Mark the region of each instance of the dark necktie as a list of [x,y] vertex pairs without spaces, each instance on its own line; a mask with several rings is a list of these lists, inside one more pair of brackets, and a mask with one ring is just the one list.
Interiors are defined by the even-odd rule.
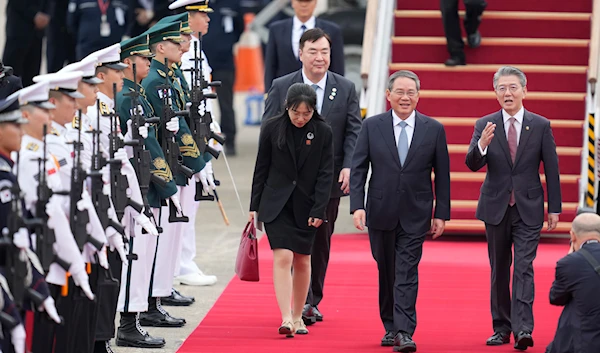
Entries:
[[[514,164],[516,156],[517,150],[517,133],[515,125],[516,120],[514,117],[510,117],[509,120],[510,125],[508,131],[508,137],[507,137],[509,148],[510,153],[513,164]],[[509,205],[512,206],[515,204],[514,191],[514,184],[513,189],[510,196]]]

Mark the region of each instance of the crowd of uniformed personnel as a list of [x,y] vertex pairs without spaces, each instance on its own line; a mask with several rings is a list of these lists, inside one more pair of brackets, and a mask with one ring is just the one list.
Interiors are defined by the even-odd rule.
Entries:
[[[210,68],[202,50],[202,36],[208,29],[209,0],[177,0],[170,5],[171,10],[179,9],[182,13],[164,18],[140,35],[91,53],[81,60],[55,72],[34,77],[32,85],[19,89],[18,85],[4,84],[0,93],[0,286],[1,352],[66,353],[113,352],[109,342],[116,335],[117,346],[159,348],[165,346],[165,339],[151,335],[142,326],[182,327],[186,319],[171,316],[163,306],[166,300],[172,305],[190,305],[195,300],[172,289],[175,276],[194,283],[200,270],[179,259],[186,256],[193,264],[195,241],[194,219],[200,200],[213,200],[216,188],[211,163],[222,151],[223,142],[218,125],[212,121],[210,98],[216,98],[211,89]],[[9,82],[5,68],[0,66],[0,81]],[[118,312],[120,321],[117,329],[114,322]]]

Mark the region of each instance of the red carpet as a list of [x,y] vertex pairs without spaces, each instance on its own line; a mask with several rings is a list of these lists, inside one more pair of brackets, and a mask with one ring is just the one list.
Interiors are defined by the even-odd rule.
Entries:
[[[276,303],[272,282],[272,257],[266,238],[260,242],[260,263],[261,281],[257,283],[245,283],[234,278],[205,318],[177,352],[182,353],[259,352],[263,353],[324,352],[392,352],[391,347],[381,347],[379,343],[384,331],[378,315],[378,288],[376,264],[371,256],[367,235],[335,235],[333,238],[331,260],[326,283],[326,297],[320,306],[326,321],[309,327],[310,335],[287,339],[277,334],[280,316]],[[414,337],[420,353],[514,352],[512,344],[499,347],[485,347],[485,340],[492,332],[489,308],[489,268],[485,243],[481,241],[426,241],[420,268],[420,289],[418,301],[418,327]],[[536,326],[534,333],[535,347],[526,352],[543,353],[553,336],[561,309],[548,305],[548,293],[553,279],[555,262],[567,252],[568,245],[562,241],[553,243],[546,241],[540,246],[535,264],[536,298],[534,307]]]

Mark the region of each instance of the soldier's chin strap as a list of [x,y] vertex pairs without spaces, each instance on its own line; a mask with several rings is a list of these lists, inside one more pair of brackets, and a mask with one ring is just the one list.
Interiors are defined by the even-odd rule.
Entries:
[[242,216],[245,217],[246,213],[242,204],[241,199],[233,176],[224,148],[222,152],[221,150],[221,153],[225,162],[229,175],[231,179],[234,190],[239,204]]

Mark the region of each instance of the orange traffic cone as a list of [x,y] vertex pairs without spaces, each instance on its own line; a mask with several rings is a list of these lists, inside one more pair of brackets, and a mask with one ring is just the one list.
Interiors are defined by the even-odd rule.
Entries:
[[236,75],[234,89],[235,92],[253,91],[262,93],[264,91],[264,66],[261,43],[259,36],[254,32],[250,30],[249,25],[253,20],[255,15],[251,13],[244,14],[245,27],[245,31],[241,34],[237,49],[236,62]]

